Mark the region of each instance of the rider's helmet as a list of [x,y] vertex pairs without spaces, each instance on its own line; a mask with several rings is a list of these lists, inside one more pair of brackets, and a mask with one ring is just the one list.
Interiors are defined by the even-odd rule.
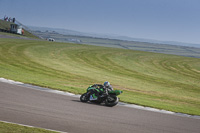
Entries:
[[111,86],[110,85],[110,84],[107,80],[105,83],[104,81],[104,86],[107,87]]

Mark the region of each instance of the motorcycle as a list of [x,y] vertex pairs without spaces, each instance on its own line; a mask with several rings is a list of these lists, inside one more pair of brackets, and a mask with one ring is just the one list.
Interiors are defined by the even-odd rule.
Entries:
[[[111,91],[106,88],[104,90],[103,85],[96,85],[96,87],[91,86],[87,88],[87,92],[81,95],[80,100],[82,102],[89,102],[87,101],[98,104],[105,103],[106,106],[112,107],[118,104],[119,100],[119,99],[120,98],[116,97],[122,93],[124,92],[120,90],[111,90]],[[98,90],[101,90],[98,97],[94,98],[95,97],[94,92],[98,87]]]

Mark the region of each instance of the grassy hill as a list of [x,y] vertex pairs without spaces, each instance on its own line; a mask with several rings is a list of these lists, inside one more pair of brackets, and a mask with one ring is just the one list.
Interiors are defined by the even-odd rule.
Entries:
[[2,77],[14,80],[32,84],[71,92],[79,94],[84,93],[88,86],[95,83],[102,83],[105,81],[110,81],[114,88],[123,90],[125,92],[120,96],[121,101],[168,110],[192,114],[200,115],[200,81],[199,83],[200,75],[200,58],[193,58],[171,55],[162,54],[115,48],[111,48],[69,43],[63,43],[43,41],[4,39],[0,39],[0,77]]
[[10,30],[10,24],[14,24],[14,23],[2,20],[0,20],[0,29],[6,30]]
[[[10,31],[10,25],[13,24],[14,24],[14,23],[2,20],[0,20],[0,33],[1,31],[1,30],[6,31]],[[24,35],[23,36],[32,38],[36,38],[39,39],[39,38],[31,33],[24,29]],[[18,35],[16,34],[10,33],[10,35]],[[22,36],[21,34],[20,36]]]

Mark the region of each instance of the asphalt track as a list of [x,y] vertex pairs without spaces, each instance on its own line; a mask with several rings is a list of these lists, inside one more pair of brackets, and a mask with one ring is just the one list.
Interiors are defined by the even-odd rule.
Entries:
[[38,127],[61,131],[71,133],[93,133],[91,132],[100,133],[166,133],[200,133],[200,119],[191,118],[149,111],[131,108],[120,106],[110,107],[106,107],[102,105],[98,105],[89,103],[81,103],[77,97],[68,96],[52,93],[42,91],[33,89],[26,87],[0,82],[0,121],[5,121],[28,125]]

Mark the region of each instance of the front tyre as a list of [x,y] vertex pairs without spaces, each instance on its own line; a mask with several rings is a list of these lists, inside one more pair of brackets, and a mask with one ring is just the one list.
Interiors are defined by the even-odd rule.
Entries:
[[87,93],[85,93],[81,95],[80,100],[82,102],[86,102],[90,99],[87,97]]
[[115,96],[115,97],[108,96],[106,100],[105,101],[105,105],[111,107],[112,107],[118,104],[119,100],[119,98]]

